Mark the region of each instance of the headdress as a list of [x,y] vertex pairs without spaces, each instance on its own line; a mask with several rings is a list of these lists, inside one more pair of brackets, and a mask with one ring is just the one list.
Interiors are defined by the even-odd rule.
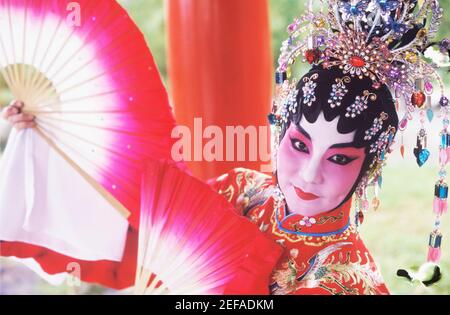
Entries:
[[[356,189],[356,222],[362,222],[361,216],[369,207],[367,192],[368,187],[374,187],[375,196],[372,203],[375,208],[379,206],[378,192],[382,182],[382,170],[397,131],[403,132],[411,120],[417,116],[421,125],[417,138],[417,147],[413,150],[419,166],[425,164],[430,154],[427,148],[425,121],[434,119],[432,95],[436,89],[440,94],[438,104],[443,123],[440,150],[440,169],[435,189],[434,211],[436,215],[435,226],[430,236],[428,261],[437,263],[440,257],[441,234],[439,230],[440,216],[447,211],[448,186],[445,182],[446,175],[445,167],[450,157],[450,146],[449,115],[450,111],[449,100],[444,94],[444,84],[437,71],[438,66],[444,64],[441,60],[448,60],[450,42],[446,39],[440,42],[431,42],[438,30],[443,13],[438,0],[332,0],[314,1],[322,6],[318,11],[313,12],[313,1],[309,0],[307,12],[294,20],[288,28],[289,37],[282,45],[276,76],[276,94],[269,119],[272,127],[273,150],[275,162],[281,135],[291,115],[296,113],[298,92],[302,93],[302,106],[312,106],[316,98],[317,77],[304,77],[299,91],[299,79],[293,75],[295,63],[299,59],[312,65],[329,69],[338,67],[345,76],[333,85],[328,104],[332,108],[343,106],[342,100],[348,92],[349,81],[367,78],[371,80],[372,88],[376,90],[387,86],[395,98],[396,108],[400,121],[398,125],[382,126],[387,117],[382,113],[365,132],[365,139],[372,141],[369,151],[374,157]],[[345,116],[350,119],[360,119],[377,96],[368,90],[355,98],[353,103],[347,108]],[[425,60],[425,56],[434,58],[431,63]],[[400,107],[400,103],[406,104],[404,112]],[[404,147],[402,143],[400,151],[404,155]],[[431,49],[437,45],[440,51]]]

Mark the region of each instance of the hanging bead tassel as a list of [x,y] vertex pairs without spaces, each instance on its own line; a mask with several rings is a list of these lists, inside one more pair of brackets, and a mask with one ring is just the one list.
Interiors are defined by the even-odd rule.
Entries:
[[[438,263],[441,257],[441,247],[442,235],[439,230],[441,217],[444,214],[448,212],[448,185],[444,182],[447,175],[445,168],[450,157],[450,135],[448,131],[449,125],[450,125],[448,105],[448,101],[443,103],[442,100],[447,98],[442,95],[440,104],[441,106],[441,111],[444,117],[443,120],[443,129],[440,135],[441,140],[439,150],[439,164],[440,168],[438,181],[435,185],[435,189],[433,207],[433,211],[436,215],[433,233],[432,231],[429,239],[428,262],[434,263]],[[442,85],[440,90],[443,90]]]
[[435,196],[433,208],[435,214],[439,217],[448,212],[448,188],[447,184],[443,182],[440,182],[435,185]]
[[430,235],[429,242],[429,248],[427,261],[430,262],[434,263],[438,263],[441,257],[441,246],[442,234],[438,231],[434,230]]
[[364,213],[362,211],[358,211],[356,215],[356,221],[358,222],[358,226],[362,225],[364,221]]

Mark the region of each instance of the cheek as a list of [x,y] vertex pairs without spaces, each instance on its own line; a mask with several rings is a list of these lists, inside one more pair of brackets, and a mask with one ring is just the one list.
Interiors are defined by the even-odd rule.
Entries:
[[327,190],[331,196],[346,196],[354,185],[360,173],[364,159],[365,158],[360,158],[345,166],[340,166],[327,161],[324,166],[324,174],[326,174]]
[[289,177],[298,175],[303,164],[308,159],[308,155],[298,151],[293,148],[290,140],[288,135],[286,135],[281,142],[279,147],[277,159],[277,163],[279,178],[280,182],[287,182]]

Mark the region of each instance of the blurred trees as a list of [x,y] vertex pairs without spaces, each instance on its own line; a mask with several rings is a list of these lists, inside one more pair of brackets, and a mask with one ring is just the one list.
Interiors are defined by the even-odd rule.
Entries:
[[[161,71],[163,77],[167,80],[167,68],[165,56],[166,55],[165,16],[164,1],[171,1],[169,0],[118,0],[130,13],[144,33],[147,40]],[[300,15],[305,10],[307,1],[301,0],[270,0],[270,14],[272,30],[272,46],[274,62],[275,67],[282,41],[287,38],[286,29],[296,16]],[[438,38],[450,37],[450,20],[445,14]],[[446,13],[450,11],[450,1],[446,0],[441,0],[440,2]],[[320,1],[316,0],[316,6]]]
[[[166,41],[165,8],[164,2],[169,0],[118,0],[119,3],[124,6],[143,32],[146,39],[151,49],[157,64],[165,81],[167,80]],[[307,1],[297,0],[270,0],[270,13],[272,29],[272,41],[274,64],[275,66],[282,41],[286,39],[286,26],[291,23],[293,19],[304,11]],[[447,17],[450,12],[450,1],[446,0],[440,0],[441,5],[447,13],[444,17],[443,23],[438,38],[450,37],[450,18]],[[3,104],[8,95],[4,93],[4,83],[0,78],[0,104]]]

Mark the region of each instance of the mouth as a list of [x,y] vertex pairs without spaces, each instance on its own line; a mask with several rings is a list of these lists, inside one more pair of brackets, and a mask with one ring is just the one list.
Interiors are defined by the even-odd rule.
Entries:
[[315,200],[319,198],[320,197],[316,195],[311,193],[306,192],[299,188],[295,186],[293,186],[296,193],[300,198],[306,201],[310,201]]

